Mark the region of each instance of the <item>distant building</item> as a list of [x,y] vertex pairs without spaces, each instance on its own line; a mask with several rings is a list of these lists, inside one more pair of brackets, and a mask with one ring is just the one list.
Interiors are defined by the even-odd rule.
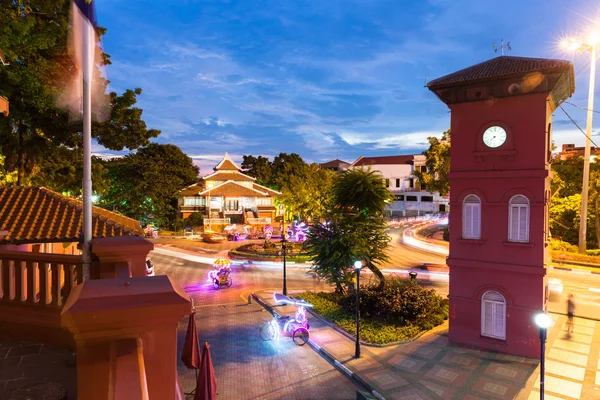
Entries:
[[340,173],[348,169],[353,164],[337,159],[335,160],[320,164],[320,167],[324,169],[332,170],[332,171]]
[[281,193],[258,184],[254,182],[256,179],[241,172],[241,168],[232,161],[227,152],[221,162],[214,168],[215,172],[204,177],[202,183],[191,185],[183,190],[178,201],[178,207],[179,215],[184,219],[195,213],[200,213],[205,220],[205,225],[214,224],[220,224],[241,223],[253,225],[260,225],[271,224],[274,220],[276,215],[275,198]]
[[385,180],[385,184],[394,196],[389,209],[391,216],[409,216],[440,212],[445,213],[449,211],[449,197],[442,197],[437,193],[427,192],[425,184],[419,182],[414,175],[414,171],[426,171],[425,155],[418,155],[406,155],[371,157],[360,157],[352,164],[351,168],[370,168],[374,171],[378,171]]
[[[557,154],[555,158],[559,159],[562,161],[566,160],[574,156],[578,156],[583,157],[584,153],[585,147],[577,147],[573,144],[562,144],[562,151]],[[594,162],[595,158],[600,155],[600,149],[595,147],[591,147],[590,158],[590,162]]]

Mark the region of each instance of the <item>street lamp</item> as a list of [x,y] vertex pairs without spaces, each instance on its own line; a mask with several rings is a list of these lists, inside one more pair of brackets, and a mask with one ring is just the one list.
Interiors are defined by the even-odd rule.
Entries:
[[355,354],[355,358],[360,358],[361,356],[360,340],[359,319],[359,292],[360,272],[361,268],[362,270],[363,265],[362,261],[358,260],[354,262],[354,267],[356,270],[357,277],[356,286],[356,331]]
[[284,230],[282,241],[281,239],[282,246],[283,258],[283,295],[287,295],[287,291],[286,270],[286,250],[287,240],[286,238],[287,234]]
[[551,325],[552,319],[545,313],[540,313],[535,316],[535,324],[539,327],[540,331],[541,352],[540,357],[540,400],[544,400],[544,386],[545,364],[545,345],[547,337],[547,330]]
[[579,253],[586,254],[587,213],[590,160],[593,111],[594,97],[595,74],[596,60],[596,47],[600,40],[600,36],[596,30],[590,36],[586,42],[576,39],[568,39],[563,42],[563,46],[569,50],[574,51],[587,51],[591,52],[590,74],[590,78],[588,100],[586,130],[586,141],[584,155],[584,164],[581,203],[581,214],[579,234]]

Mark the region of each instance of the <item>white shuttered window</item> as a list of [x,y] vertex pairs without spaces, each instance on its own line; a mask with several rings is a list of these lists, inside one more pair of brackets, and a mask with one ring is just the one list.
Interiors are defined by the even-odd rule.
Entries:
[[481,239],[481,202],[478,196],[470,195],[463,200],[463,222],[462,235],[463,239]]
[[481,331],[481,335],[499,339],[506,339],[506,303],[504,298],[500,293],[493,291],[487,291],[482,297]]
[[529,200],[524,195],[514,195],[509,202],[509,224],[508,240],[511,242],[529,242],[529,230],[530,216],[529,209],[530,211]]

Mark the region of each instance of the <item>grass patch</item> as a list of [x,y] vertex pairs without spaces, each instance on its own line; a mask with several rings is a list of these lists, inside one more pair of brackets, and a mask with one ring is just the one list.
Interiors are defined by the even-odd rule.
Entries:
[[[409,323],[402,325],[393,322],[377,321],[361,317],[360,321],[361,339],[366,342],[376,344],[385,344],[400,341],[406,341],[413,338],[425,329],[416,324]],[[302,299],[314,305],[312,310],[338,326],[345,331],[354,336],[356,327],[355,322],[355,314],[349,312],[343,309],[339,303],[343,297],[334,293],[319,292],[315,293],[311,292],[305,292],[294,296]]]

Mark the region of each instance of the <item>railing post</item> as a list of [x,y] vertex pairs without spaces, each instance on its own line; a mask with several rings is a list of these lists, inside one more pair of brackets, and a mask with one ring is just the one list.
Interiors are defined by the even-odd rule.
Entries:
[[61,292],[61,305],[64,305],[73,287],[73,272],[74,266],[69,264],[64,264],[63,267],[65,276],[64,277],[64,281],[63,288]]
[[14,300],[19,302],[23,302],[23,285],[24,281],[22,261],[20,260],[15,260],[14,263],[15,293]]
[[2,277],[2,301],[9,301],[11,298],[11,280],[10,267],[11,261],[6,259],[0,260],[0,265]]
[[59,271],[60,265],[56,263],[51,263],[51,287],[50,294],[51,292],[50,304],[57,307],[59,306],[60,290],[61,290],[60,286]]
[[49,291],[50,293],[49,286],[49,280],[48,278],[49,272],[48,268],[50,264],[43,262],[38,262],[39,282],[39,304],[44,306],[49,303],[48,299]]
[[36,302],[37,287],[36,286],[37,281],[36,276],[37,268],[34,267],[34,263],[31,261],[26,261],[27,275],[27,297],[26,301],[31,304],[35,304]]

